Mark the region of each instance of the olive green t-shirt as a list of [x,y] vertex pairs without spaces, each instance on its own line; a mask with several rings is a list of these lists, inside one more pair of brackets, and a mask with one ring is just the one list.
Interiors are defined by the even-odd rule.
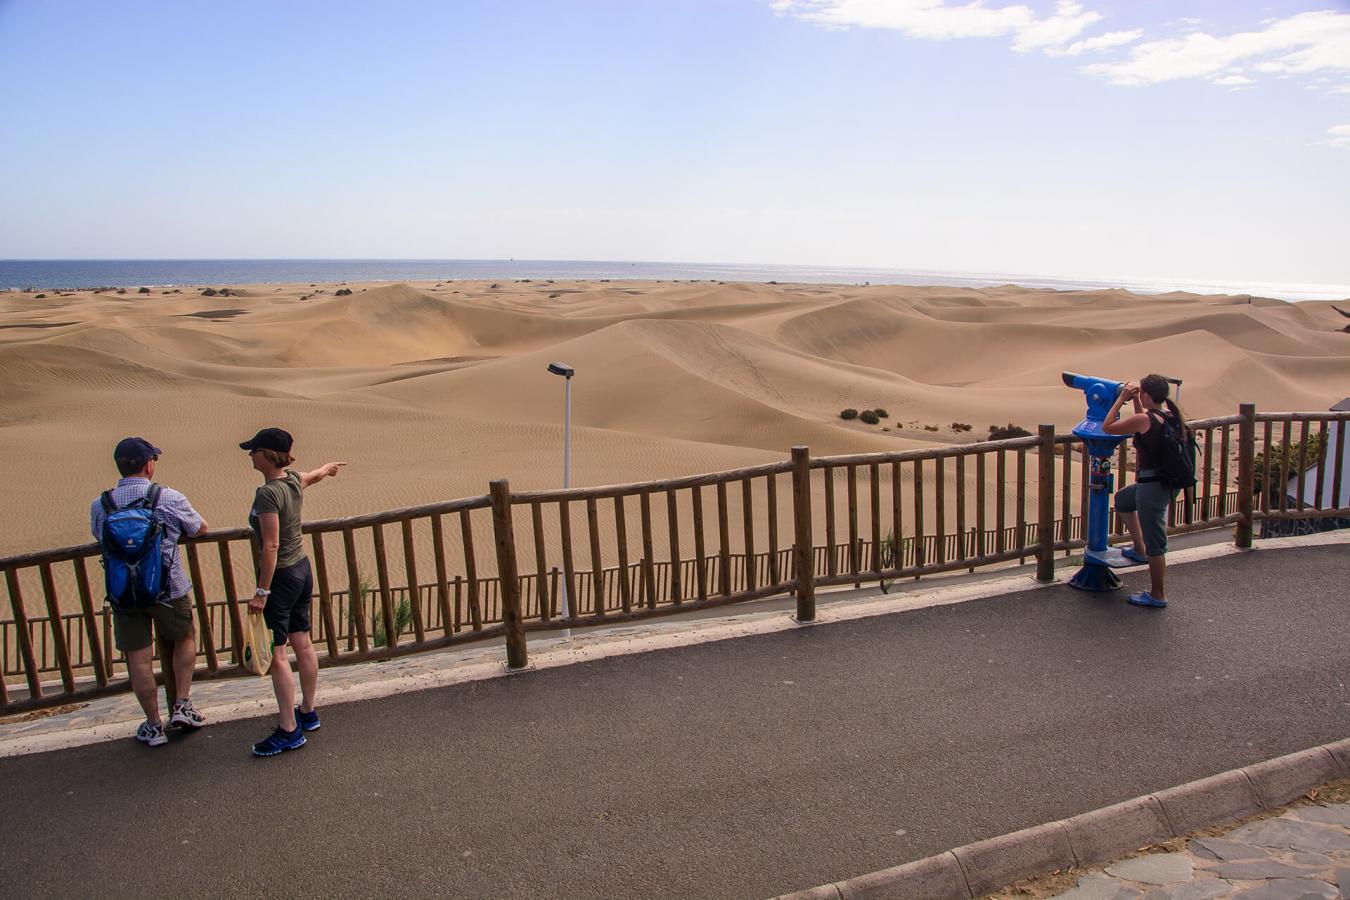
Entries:
[[257,489],[253,505],[249,515],[249,522],[261,542],[262,538],[259,516],[264,513],[276,513],[279,518],[279,547],[276,565],[278,569],[293,565],[301,561],[305,555],[302,541],[301,518],[303,491],[299,474],[292,470],[287,470],[282,478],[270,480]]

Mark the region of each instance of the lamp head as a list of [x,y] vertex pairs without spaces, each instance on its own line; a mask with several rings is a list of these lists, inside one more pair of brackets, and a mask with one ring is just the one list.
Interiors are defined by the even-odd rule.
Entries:
[[574,367],[560,362],[551,362],[546,369],[551,373],[562,376],[570,379],[574,374]]

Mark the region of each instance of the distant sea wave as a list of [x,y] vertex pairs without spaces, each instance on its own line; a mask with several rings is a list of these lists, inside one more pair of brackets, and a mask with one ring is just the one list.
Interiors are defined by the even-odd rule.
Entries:
[[1350,285],[1241,282],[1170,282],[1129,278],[1094,280],[1016,274],[803,266],[604,261],[533,260],[0,260],[0,290],[197,285],[398,281],[513,279],[517,278],[575,280],[621,279],[854,284],[942,285],[960,287],[983,287],[1005,284],[1055,290],[1095,290],[1118,288],[1149,294],[1183,291],[1202,294],[1254,295],[1289,300],[1338,300],[1350,298]]

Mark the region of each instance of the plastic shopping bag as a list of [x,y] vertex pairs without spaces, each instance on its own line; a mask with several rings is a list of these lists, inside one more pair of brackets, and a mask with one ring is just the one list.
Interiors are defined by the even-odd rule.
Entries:
[[243,667],[248,671],[258,675],[264,675],[269,672],[273,656],[272,632],[261,613],[248,612],[244,623],[243,658]]

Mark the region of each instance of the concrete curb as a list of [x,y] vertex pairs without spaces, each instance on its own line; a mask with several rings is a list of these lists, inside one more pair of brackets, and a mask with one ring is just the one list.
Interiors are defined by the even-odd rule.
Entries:
[[1081,867],[1113,860],[1152,843],[1183,836],[1199,828],[1237,820],[1277,808],[1330,781],[1350,777],[1350,742],[1349,738],[1209,777],[1079,815],[978,842],[909,863],[782,896],[776,900],[852,900],[856,898],[887,898],[891,900],[973,900],[1023,878],[1063,868]]

